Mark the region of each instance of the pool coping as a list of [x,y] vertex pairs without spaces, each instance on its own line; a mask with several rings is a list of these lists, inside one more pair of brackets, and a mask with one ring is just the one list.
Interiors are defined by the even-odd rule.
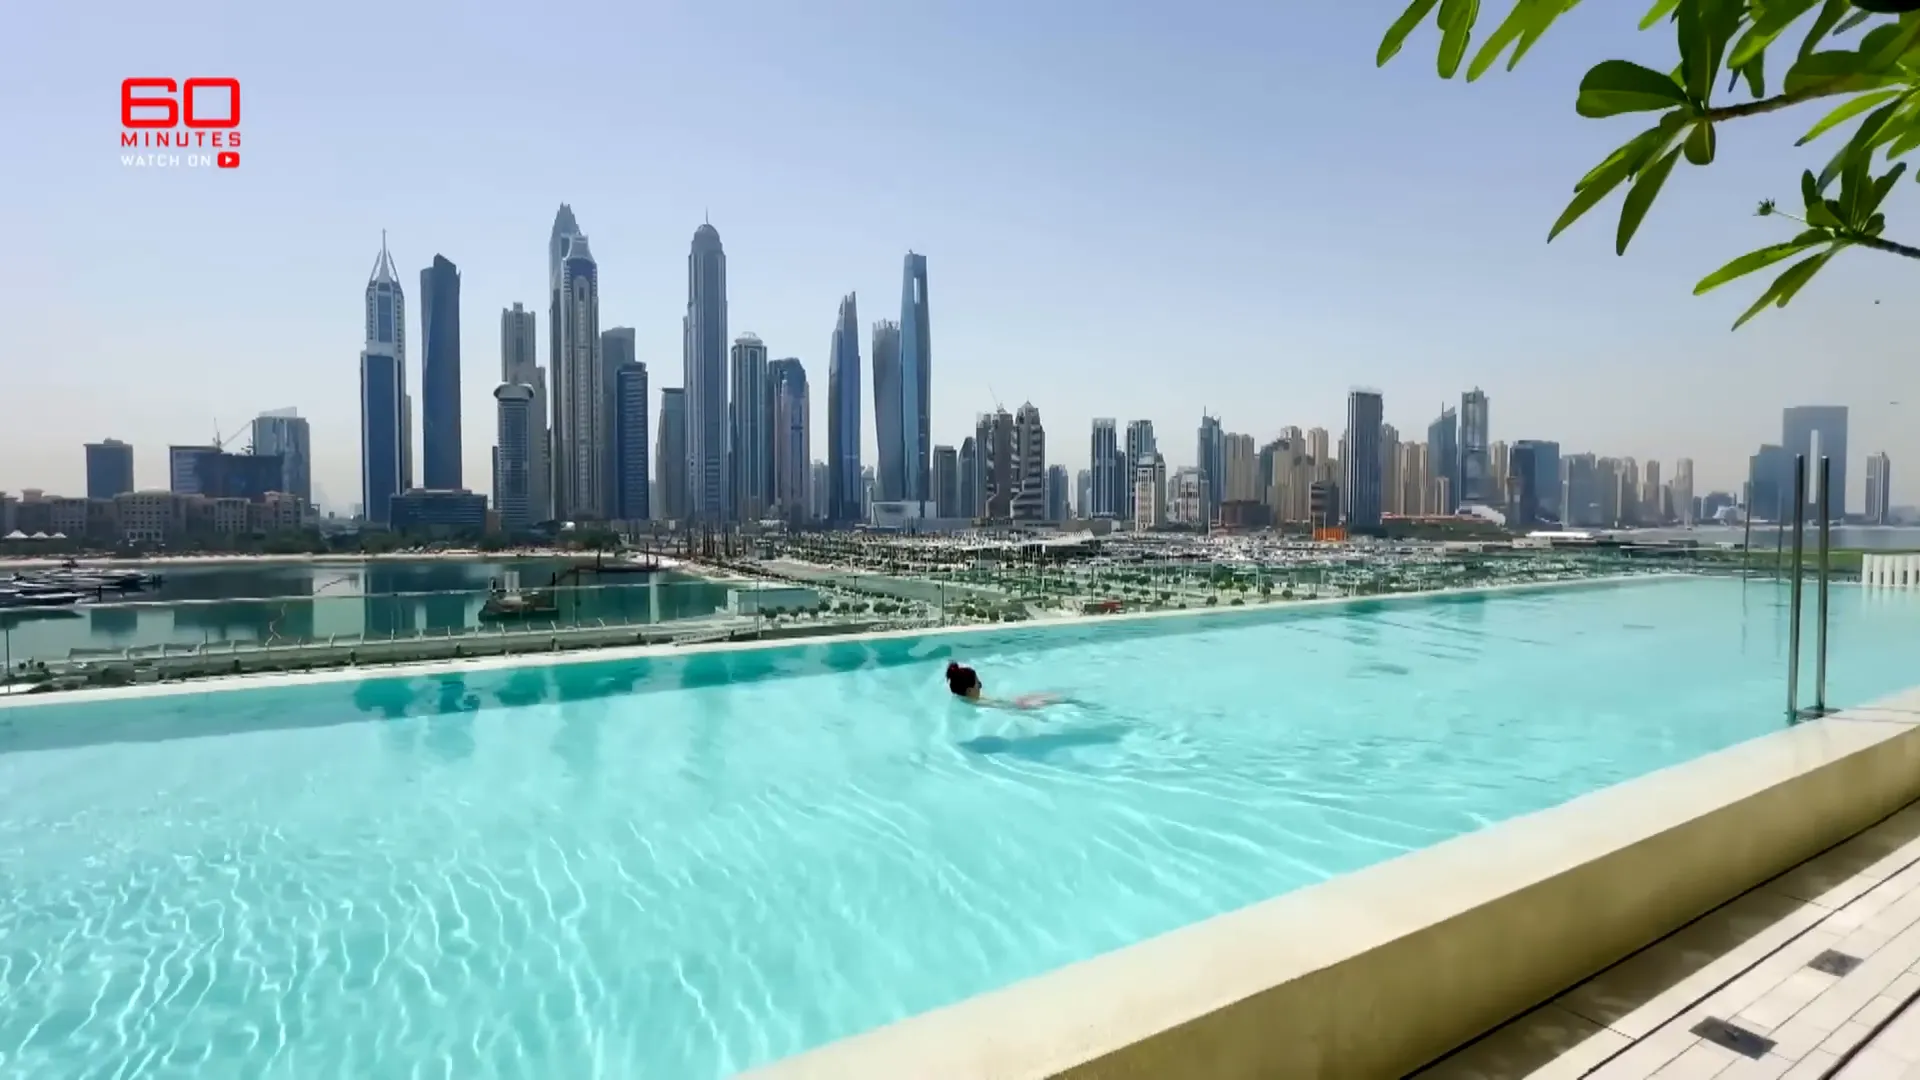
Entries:
[[1621,585],[1715,576],[1676,571],[1621,574],[1562,580],[1515,582],[1374,595],[1333,597],[1153,611],[1126,611],[1108,615],[1070,615],[1052,619],[910,628],[802,638],[600,647],[552,653],[537,652],[330,668],[312,671],[218,676],[115,687],[94,687],[35,694],[16,692],[0,694],[0,709],[140,699],[340,682],[356,682],[531,667],[544,667],[772,649],[786,649],[893,639],[933,638],[1014,630],[1037,631],[1171,619],[1203,619],[1218,616],[1276,615],[1365,604],[1410,603],[1453,597]]
[[745,1074],[755,1080],[862,1080],[937,1073],[953,1078],[1128,1077],[1165,1075],[1339,1077],[1404,1076],[1557,995],[1695,919],[1920,799],[1920,686],[1865,706],[1802,723],[1453,839],[769,1064]]

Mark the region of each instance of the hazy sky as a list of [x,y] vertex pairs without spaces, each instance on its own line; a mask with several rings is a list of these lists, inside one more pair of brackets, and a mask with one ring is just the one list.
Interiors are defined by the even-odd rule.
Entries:
[[[1786,237],[1789,226],[1751,216],[1762,196],[1793,202],[1798,170],[1831,150],[1790,148],[1812,116],[1765,117],[1725,127],[1713,168],[1680,167],[1626,259],[1613,256],[1613,203],[1549,246],[1544,237],[1579,176],[1636,129],[1633,120],[1581,121],[1571,107],[1580,72],[1608,55],[1670,65],[1671,37],[1636,33],[1619,3],[1589,3],[1562,22],[1517,71],[1471,85],[1438,81],[1427,34],[1382,72],[1372,54],[1400,2],[1174,3],[1169,0],[999,0],[503,3],[498,1],[18,4],[0,46],[0,98],[11,106],[10,167],[0,201],[0,489],[84,490],[82,442],[112,436],[134,443],[139,485],[164,487],[166,444],[201,442],[270,409],[294,405],[313,422],[315,482],[335,509],[359,500],[357,374],[364,286],[385,228],[408,289],[411,378],[419,380],[418,271],[440,252],[461,267],[466,483],[486,490],[501,307],[520,300],[546,320],[546,245],[556,205],[571,203],[601,265],[603,326],[632,325],[655,386],[679,386],[688,242],[708,213],[728,252],[730,336],[748,330],[809,367],[815,457],[825,451],[825,357],[839,295],[857,289],[863,323],[898,317],[901,258],[910,247],[929,256],[935,442],[959,444],[979,410],[1031,400],[1043,413],[1052,461],[1084,467],[1091,417],[1151,418],[1172,464],[1191,463],[1202,409],[1263,440],[1286,424],[1340,430],[1351,385],[1382,388],[1388,421],[1415,439],[1442,404],[1477,384],[1490,394],[1493,438],[1556,438],[1566,450],[1696,462],[1699,489],[1737,486],[1754,445],[1778,437],[1783,404],[1851,405],[1850,506],[1860,507],[1867,452],[1891,453],[1898,501],[1920,499],[1920,308],[1914,264],[1867,252],[1841,257],[1788,309],[1727,332],[1761,282],[1694,299],[1691,284],[1734,254]],[[243,81],[242,167],[143,171],[120,165],[118,91],[126,76],[228,76]],[[1892,196],[1890,235],[1920,238],[1915,184]],[[870,381],[865,389],[867,463],[873,462]]]

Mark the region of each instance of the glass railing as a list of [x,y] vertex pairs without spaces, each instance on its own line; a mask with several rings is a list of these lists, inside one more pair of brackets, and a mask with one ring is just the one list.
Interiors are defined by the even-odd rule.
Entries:
[[1591,553],[1356,555],[1309,550],[1283,563],[1126,562],[998,563],[899,558],[856,549],[730,562],[740,581],[671,579],[525,589],[511,595],[483,589],[218,599],[169,599],[164,589],[157,595],[43,610],[0,609],[0,652],[10,675],[268,650],[297,656],[302,664],[385,658],[443,656],[450,639],[466,655],[752,636],[791,636],[988,622],[1009,622],[1121,612],[1255,606],[1321,598],[1373,595],[1647,572],[1772,574],[1771,551],[1748,557],[1716,550],[1650,559]]

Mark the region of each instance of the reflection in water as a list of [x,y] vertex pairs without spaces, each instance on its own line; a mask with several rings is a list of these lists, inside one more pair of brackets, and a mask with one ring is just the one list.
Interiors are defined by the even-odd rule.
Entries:
[[1045,763],[1062,752],[1079,748],[1117,744],[1126,734],[1125,727],[1111,725],[1103,727],[1078,729],[1023,736],[1005,736],[985,735],[962,741],[956,745],[967,751],[985,756],[1004,756]]

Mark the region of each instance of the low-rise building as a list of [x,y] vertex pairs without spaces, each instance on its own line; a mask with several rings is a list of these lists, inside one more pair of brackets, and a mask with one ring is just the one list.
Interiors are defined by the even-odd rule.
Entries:
[[446,536],[464,533],[480,534],[485,531],[487,519],[487,497],[462,489],[445,490],[416,488],[391,497],[390,527],[394,532],[430,536]]
[[149,490],[121,494],[114,499],[114,513],[120,538],[129,543],[163,543],[184,524],[179,498],[169,491]]

